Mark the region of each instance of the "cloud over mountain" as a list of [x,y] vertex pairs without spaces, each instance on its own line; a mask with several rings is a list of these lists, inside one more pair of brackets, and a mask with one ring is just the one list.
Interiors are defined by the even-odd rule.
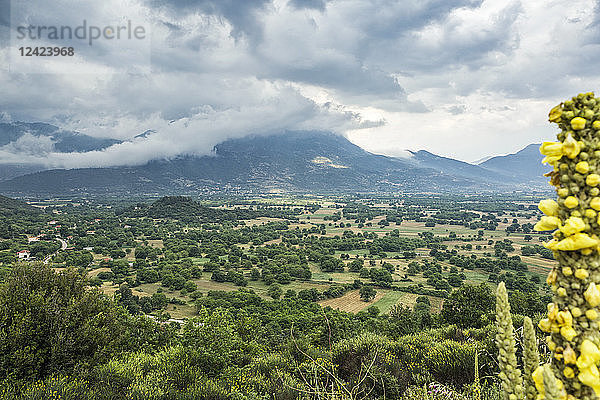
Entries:
[[[135,63],[145,61],[97,47],[82,54],[80,68],[97,73],[30,74],[7,68],[0,70],[0,114],[5,121],[41,121],[94,137],[123,141],[106,148],[85,153],[54,151],[41,139],[0,148],[3,163],[13,158],[58,167],[75,167],[132,164],[184,154],[209,154],[214,145],[227,139],[290,130],[326,130],[344,134],[366,149],[395,156],[407,149],[423,148],[469,161],[490,153],[507,153],[552,136],[552,129],[545,121],[547,109],[572,94],[597,88],[600,78],[595,68],[600,35],[598,9],[593,0],[573,3],[539,1],[435,0],[398,2],[389,0],[172,0],[109,1],[74,5],[73,0],[58,0],[52,3],[30,3],[15,11],[18,17],[33,19],[49,15],[74,26],[84,18],[101,21],[128,16],[151,28],[151,73],[137,71]],[[0,53],[3,66],[10,62],[9,52],[15,50],[4,43]],[[148,130],[157,131],[144,140],[131,138]]]

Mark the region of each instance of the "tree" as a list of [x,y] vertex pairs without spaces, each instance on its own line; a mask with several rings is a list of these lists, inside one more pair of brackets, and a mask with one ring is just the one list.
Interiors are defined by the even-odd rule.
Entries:
[[343,272],[345,264],[340,259],[330,256],[326,256],[321,259],[320,263],[320,267],[323,272]]
[[448,323],[457,325],[461,327],[482,327],[488,324],[492,319],[492,312],[495,302],[494,296],[490,288],[484,283],[478,285],[464,284],[459,288],[454,290],[444,302],[442,309],[442,317]]
[[318,290],[314,288],[310,288],[312,289],[303,289],[298,292],[298,298],[301,299],[309,301],[314,302],[318,301],[320,298],[320,294]]
[[350,272],[358,272],[362,269],[364,264],[364,260],[359,258],[357,258],[347,265]]
[[[42,378],[59,371],[65,373],[72,372],[77,365],[92,366],[106,361],[113,355],[123,351],[139,349],[154,332],[158,332],[158,326],[143,319],[129,317],[126,311],[95,289],[88,289],[86,279],[74,269],[69,268],[57,274],[49,266],[39,263],[16,264],[0,288],[0,381],[4,378],[29,380]],[[166,344],[165,340],[151,339],[157,347]]]
[[250,278],[252,281],[256,281],[260,279],[261,275],[259,269],[255,267],[251,269]]
[[227,280],[227,276],[223,271],[219,270],[215,270],[212,274],[210,279],[216,282],[226,282]]
[[277,300],[282,296],[283,292],[279,284],[275,283],[274,283],[269,286],[267,294],[275,300]]
[[448,283],[453,287],[460,287],[463,281],[462,277],[456,273],[450,273],[448,277]]
[[369,286],[362,286],[359,292],[360,296],[363,301],[368,302],[374,299],[376,295],[376,291],[373,287]]

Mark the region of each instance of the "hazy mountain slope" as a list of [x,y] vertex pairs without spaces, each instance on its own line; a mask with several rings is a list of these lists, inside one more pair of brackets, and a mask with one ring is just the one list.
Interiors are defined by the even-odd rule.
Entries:
[[27,136],[40,139],[49,139],[49,142],[42,142],[52,146],[52,151],[61,152],[84,152],[103,149],[121,141],[112,139],[95,138],[81,133],[63,130],[51,124],[41,123],[13,122],[15,123],[0,123],[0,147],[18,143],[18,141]]
[[230,191],[240,189],[246,191],[317,191],[321,192],[391,190],[447,190],[453,187],[467,187],[482,184],[460,176],[423,167],[410,160],[374,155],[353,144],[343,137],[329,133],[317,132],[288,132],[280,135],[266,136],[253,136],[224,142],[216,146],[213,156],[194,157],[190,156],[169,160],[157,160],[138,167],[96,168],[46,171],[23,176],[0,183],[0,189],[13,193],[62,193],[67,194],[79,192],[109,193],[118,192],[143,193],[179,193],[199,191]]
[[24,213],[29,214],[39,214],[40,210],[36,208],[31,206],[24,202],[19,200],[0,195],[0,216],[5,217],[13,216]]
[[[431,168],[448,173],[459,175],[468,178],[479,180],[499,181],[506,180],[507,176],[496,171],[488,169],[450,158],[439,156],[424,150],[421,150],[416,152],[411,152],[414,160],[418,161],[418,164],[424,167]],[[518,183],[518,180],[512,178],[508,180]]]
[[543,157],[539,151],[539,144],[531,144],[516,153],[503,156],[499,156],[493,157],[478,165],[489,170],[498,172],[524,182],[534,181],[532,182],[548,181],[543,176],[544,173],[551,171],[551,167],[541,163]]
[[15,164],[0,164],[0,181],[14,178],[20,176],[37,172],[47,170],[47,168],[41,165]]
[[416,152],[412,158],[397,158],[371,154],[341,136],[322,132],[286,132],[278,135],[254,136],[226,141],[214,147],[214,155],[181,157],[171,160],[156,160],[141,166],[44,171],[0,182],[0,190],[13,194],[63,194],[86,193],[114,194],[123,193],[148,194],[163,194],[253,192],[354,192],[376,191],[395,192],[408,191],[431,192],[463,192],[525,188],[519,181],[498,172],[452,159],[438,156],[425,151]]

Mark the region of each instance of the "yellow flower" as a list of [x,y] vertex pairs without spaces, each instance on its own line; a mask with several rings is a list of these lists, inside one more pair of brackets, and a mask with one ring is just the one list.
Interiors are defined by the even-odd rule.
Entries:
[[562,109],[561,105],[556,105],[558,106],[553,107],[550,112],[549,115],[549,121],[552,122],[559,122],[561,118],[562,113]]
[[598,244],[598,241],[592,238],[584,233],[576,233],[558,242],[556,249],[564,251],[571,251],[578,250],[595,246]]
[[561,336],[564,338],[569,341],[572,341],[575,336],[577,336],[577,332],[571,327],[569,326],[565,326],[560,329]]
[[554,230],[559,227],[559,226],[561,222],[559,218],[552,216],[542,216],[540,220],[535,224],[534,229],[536,231],[547,231]]
[[586,269],[580,268],[575,271],[575,277],[582,280],[587,278],[589,275],[589,274]]
[[567,137],[563,143],[563,148],[562,146],[563,154],[564,154],[571,159],[575,158],[579,153],[580,151],[580,144],[576,141],[575,140],[570,133],[567,136]]
[[538,324],[538,326],[542,331],[547,332],[551,332],[552,322],[548,319],[542,319]]
[[553,251],[557,250],[558,241],[557,239],[553,239],[549,241],[545,243],[544,242],[544,247]]
[[596,120],[598,121],[594,121],[592,125],[592,128],[596,130],[600,130],[600,121]]
[[588,287],[586,291],[583,294],[589,305],[593,307],[600,305],[600,292],[596,286],[596,285],[593,281]]
[[597,364],[600,360],[600,351],[594,343],[587,339],[586,339],[581,343],[580,350],[580,355],[577,360],[576,364],[578,368],[583,369],[589,368],[591,366]]
[[568,311],[559,311],[556,318],[557,323],[561,326],[571,326],[573,321],[572,314]]
[[578,377],[579,381],[585,385],[593,388],[597,396],[600,395],[600,374],[596,365],[600,360],[600,351],[594,343],[587,339],[582,342],[580,349],[581,353],[577,360],[576,364],[580,371]]
[[559,157],[563,155],[562,146],[564,145],[560,142],[543,142],[543,143],[540,147],[540,152],[542,155],[549,156],[559,156]]
[[568,266],[564,267],[563,266],[562,271],[563,275],[568,276],[572,275],[573,273],[572,268]]
[[563,371],[564,376],[570,379],[574,378],[575,374],[572,368],[568,367],[565,367]]
[[570,196],[566,198],[564,203],[567,208],[573,208],[579,205],[578,199],[573,196]]
[[581,371],[578,376],[579,381],[585,385],[592,387],[596,395],[596,396],[600,396],[600,375],[598,369],[595,364],[590,367],[582,370]]
[[592,219],[596,217],[597,215],[596,211],[592,209],[586,209],[584,213],[585,217]]
[[559,160],[560,160],[561,156],[555,156],[549,157],[551,156],[547,156],[542,159],[542,164],[546,163],[547,164],[556,168],[557,165],[556,165]]
[[[593,187],[598,185],[599,183],[600,185],[600,175],[594,173],[589,175],[586,178],[586,184]],[[596,121],[599,122],[600,122],[600,121]]]
[[587,319],[592,321],[597,319],[598,318],[598,314],[596,310],[592,309],[588,310],[587,310],[585,314]]
[[576,117],[571,120],[571,125],[574,130],[580,130],[584,129],[587,121],[584,118],[580,117]]
[[599,211],[600,209],[600,197],[595,197],[591,199],[590,204],[590,208],[591,206],[594,210]]
[[552,340],[551,336],[547,336],[546,338],[546,342],[548,347],[551,351],[554,351],[556,349],[556,345]]
[[563,287],[561,287],[557,289],[557,294],[561,297],[566,297],[567,295],[566,289]]
[[575,364],[577,359],[577,356],[575,352],[568,343],[565,349],[564,348],[563,355],[565,364]]
[[[556,283],[557,277],[557,272],[553,269],[548,275],[546,280],[547,284],[552,285]],[[550,307],[554,307],[554,303],[549,303],[548,306],[548,311],[549,315],[552,315],[553,309],[555,313],[557,311]],[[555,317],[551,318],[554,319],[554,318]]]
[[540,201],[538,207],[542,212],[548,216],[554,216],[558,215],[558,211],[559,207],[558,203],[554,200],[550,199],[548,199]]
[[542,163],[547,163],[552,165],[558,161],[563,155],[563,144],[560,142],[544,142],[540,147],[540,153],[546,156],[542,161]]
[[590,306],[595,307],[599,305],[600,305],[600,292],[596,286],[595,282],[591,282],[584,294],[584,296]]
[[594,116],[594,111],[590,109],[585,109],[584,112],[584,117],[587,119],[592,119]]
[[543,366],[538,366],[534,372],[532,374],[532,378],[539,393],[543,394],[545,391],[543,381]]
[[561,188],[557,190],[557,192],[558,196],[563,197],[567,197],[569,193],[569,190],[566,188]]
[[579,307],[575,307],[571,309],[572,316],[574,316],[576,318],[580,317],[582,314],[582,312],[580,308]]
[[577,163],[575,167],[576,171],[582,174],[586,174],[589,172],[590,166],[589,168],[589,163],[585,161],[580,161],[582,162]]
[[576,233],[583,231],[585,228],[585,222],[581,218],[577,217],[571,217],[566,220],[564,225],[560,229],[566,236],[570,236]]

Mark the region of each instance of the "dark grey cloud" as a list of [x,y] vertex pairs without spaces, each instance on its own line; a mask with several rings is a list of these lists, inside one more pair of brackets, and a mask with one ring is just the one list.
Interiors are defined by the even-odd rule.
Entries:
[[10,26],[10,14],[11,0],[0,0],[0,26]]
[[[488,63],[493,62],[488,56],[491,52],[498,52],[508,54],[518,47],[518,38],[513,29],[513,25],[521,13],[522,9],[520,2],[509,4],[491,20],[478,21],[481,27],[474,24],[467,26],[453,14],[447,14],[440,20],[430,21],[420,28],[407,31],[399,37],[388,36],[388,39],[374,44],[370,49],[372,57],[387,65],[394,65],[402,57],[401,64],[406,70],[418,73],[429,71],[443,70],[457,66],[466,66],[471,69],[477,69]],[[437,13],[438,18],[443,14]]]
[[149,0],[152,7],[165,7],[171,9],[177,14],[184,14],[192,12],[199,12],[219,16],[225,18],[232,24],[233,28],[232,34],[236,37],[240,37],[243,34],[253,37],[259,35],[261,31],[261,25],[257,17],[257,13],[271,4],[271,0]]
[[391,75],[382,71],[372,70],[354,60],[348,60],[347,64],[336,63],[331,60],[316,60],[315,65],[304,67],[289,65],[272,65],[265,75],[258,73],[259,77],[271,78],[275,77],[286,80],[311,84],[339,90],[343,92],[356,93],[366,96],[374,95],[399,98],[405,95],[404,90]]
[[[591,22],[586,26],[586,30],[590,36],[588,38],[593,42],[597,43],[600,42],[600,0],[596,0],[593,10],[593,18]],[[577,23],[581,21],[579,20],[571,19],[571,22]]]
[[11,3],[10,5],[11,0],[0,0],[0,47],[4,47],[10,44],[10,21],[11,15],[10,11]]
[[317,10],[324,11],[328,2],[333,0],[289,0],[288,4],[297,9],[313,9]]
[[[361,5],[354,10],[356,20],[354,21],[366,35],[364,41],[371,42],[380,39],[387,42],[397,39],[410,32],[424,27],[430,24],[445,18],[455,10],[462,8],[473,9],[480,7],[484,0],[408,0],[404,1],[388,0],[377,0],[373,1],[363,1]],[[360,13],[360,11],[368,11],[368,13]]]
[[[517,140],[540,141],[533,133],[543,128],[527,129],[530,121],[545,121],[545,102],[553,104],[578,91],[588,91],[600,85],[595,66],[600,62],[600,1],[584,0],[569,5],[539,0],[498,2],[491,0],[196,0],[133,0],[126,4],[117,0],[74,4],[73,8],[24,0],[19,4],[30,4],[42,16],[50,15],[70,23],[81,23],[81,16],[105,18],[116,8],[119,15],[142,15],[152,27],[152,74],[133,73],[122,67],[136,62],[127,53],[112,53],[102,45],[81,56],[84,69],[109,60],[113,70],[100,75],[7,73],[0,70],[0,117],[7,120],[45,121],[94,136],[127,140],[149,129],[157,132],[106,151],[82,156],[47,156],[55,166],[110,165],[116,162],[140,163],[157,156],[167,157],[189,151],[200,154],[220,140],[252,133],[304,129],[332,130],[341,133],[367,127],[369,140],[385,144],[382,150],[436,146],[444,151],[473,152],[479,147],[502,144],[507,135],[495,135],[496,130],[525,132]],[[23,143],[3,150],[16,157],[29,143]],[[48,148],[39,143],[31,147],[41,150],[27,156],[33,158]],[[0,59],[7,60],[6,46],[0,46]],[[61,4],[73,0],[55,0]]]
[[[170,6],[182,15],[197,11],[222,16],[232,23],[236,34],[249,38],[251,45],[247,50],[248,56],[239,67],[263,79],[280,79],[322,86],[354,95],[361,94],[366,97],[377,95],[398,101],[405,97],[405,92],[392,75],[399,71],[399,63],[417,68],[424,63],[431,62],[433,57],[441,58],[438,47],[433,53],[414,48],[411,33],[445,18],[454,10],[462,8],[477,8],[483,0],[433,0],[423,1],[367,0],[348,2],[341,1],[329,2],[332,8],[328,14],[316,19],[307,19],[305,23],[298,23],[298,16],[281,16],[294,19],[289,26],[273,27],[267,15],[274,6],[265,0],[243,1],[230,0],[221,2],[202,0],[180,0],[165,2],[152,1],[154,6]],[[164,52],[155,52],[153,59],[166,62],[155,66],[167,70],[204,71],[205,61]],[[211,52],[211,47],[204,34],[200,33],[195,36],[189,36],[178,44],[194,51]],[[296,0],[286,3],[294,9],[313,9],[324,10],[327,1]],[[177,24],[164,22],[171,30],[173,37],[187,36]],[[463,49],[466,58],[470,53],[475,57],[476,49]],[[444,59],[434,63],[444,69]]]

